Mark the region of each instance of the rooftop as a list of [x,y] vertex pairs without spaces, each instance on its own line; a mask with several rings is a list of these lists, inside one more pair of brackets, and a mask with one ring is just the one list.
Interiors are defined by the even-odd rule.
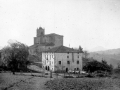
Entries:
[[75,50],[75,49],[64,46],[60,46],[53,48],[46,51],[44,52],[48,52],[61,53],[69,53],[67,52],[72,53],[83,53],[83,51]]
[[57,36],[62,36],[64,35],[60,35],[55,33],[49,33],[51,34],[46,34],[46,36],[56,35]]

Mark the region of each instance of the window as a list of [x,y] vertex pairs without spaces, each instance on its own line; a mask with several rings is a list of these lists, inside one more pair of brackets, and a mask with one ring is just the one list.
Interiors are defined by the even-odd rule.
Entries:
[[66,53],[69,54],[69,53],[70,52]]
[[48,59],[48,54],[46,59],[47,61]]
[[79,56],[78,57],[79,59]]
[[52,57],[53,58],[54,58],[53,54]]
[[59,61],[60,66],[61,65],[61,61]]
[[76,69],[79,70],[79,68]]
[[66,57],[69,58],[69,56]]
[[77,64],[79,64],[79,61],[77,61]]
[[70,64],[70,61],[67,61],[67,64]]

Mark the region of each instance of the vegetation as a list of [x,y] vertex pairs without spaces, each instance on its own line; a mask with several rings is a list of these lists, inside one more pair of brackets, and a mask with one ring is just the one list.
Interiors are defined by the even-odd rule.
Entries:
[[14,73],[12,74],[15,74],[15,71],[25,70],[27,66],[28,62],[28,54],[29,56],[28,46],[27,46],[22,43],[15,41],[17,42],[10,42],[8,46],[4,47],[1,51],[1,64],[2,62],[1,66],[10,70]]
[[112,73],[113,68],[112,65],[108,65],[106,61],[104,60],[101,61],[103,62],[96,61],[98,60],[92,60],[94,61],[87,62],[85,66],[82,68],[86,71],[92,73],[98,71],[104,71],[110,73]]
[[55,79],[47,82],[46,85],[50,90],[119,90],[120,88],[120,80],[118,79],[103,78],[99,79],[100,78],[79,78],[81,79],[75,78],[77,79],[73,78],[75,79],[71,78],[67,79],[63,78],[65,79]]
[[100,70],[103,71],[111,72],[113,68],[112,65],[108,65],[106,61],[104,60],[103,60],[100,62],[92,58],[91,59],[88,55],[90,54],[86,51],[84,51],[83,56],[83,70],[84,70],[88,72],[92,72],[91,73],[99,70],[100,72]]

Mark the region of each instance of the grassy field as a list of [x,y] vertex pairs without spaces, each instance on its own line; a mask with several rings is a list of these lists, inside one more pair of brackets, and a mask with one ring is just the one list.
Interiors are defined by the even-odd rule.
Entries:
[[3,89],[4,88],[13,86],[14,84],[19,82],[23,80],[25,80],[31,78],[31,76],[17,75],[19,74],[15,75],[11,74],[13,73],[0,73],[0,89]]
[[49,81],[45,84],[47,87],[48,88],[51,90],[120,90],[120,79],[105,78],[68,78],[70,79],[66,78],[62,78],[64,79],[56,79]]
[[12,75],[14,74],[7,72],[9,73],[0,73],[0,90],[44,90],[45,87],[44,86],[45,82],[51,79],[48,77],[41,77],[40,73],[32,73],[32,76],[31,73],[21,73],[23,74],[19,73],[16,73],[16,75]]
[[33,73],[33,75],[30,74],[32,73],[24,73],[22,74],[18,73],[15,75],[14,75],[11,73],[0,73],[0,90],[120,90],[120,80],[117,76],[113,76],[116,78],[111,77],[101,78],[86,78],[88,77],[80,78],[63,78],[61,77],[57,78],[56,76],[52,76],[55,78],[50,79],[48,75],[48,77],[39,77],[40,73]]

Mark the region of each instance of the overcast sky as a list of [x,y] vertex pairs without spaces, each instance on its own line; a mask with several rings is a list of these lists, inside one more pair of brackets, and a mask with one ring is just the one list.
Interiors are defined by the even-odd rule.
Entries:
[[13,39],[19,41],[28,45],[33,45],[33,39],[36,35],[36,29],[41,26],[41,27],[45,28],[45,33],[47,34],[52,33],[56,33],[62,35],[64,35],[64,45],[67,46],[73,47],[77,47],[80,45],[85,49],[90,50],[96,47],[103,47],[107,49],[120,48],[120,0],[0,0],[0,46],[6,46],[9,39]]

